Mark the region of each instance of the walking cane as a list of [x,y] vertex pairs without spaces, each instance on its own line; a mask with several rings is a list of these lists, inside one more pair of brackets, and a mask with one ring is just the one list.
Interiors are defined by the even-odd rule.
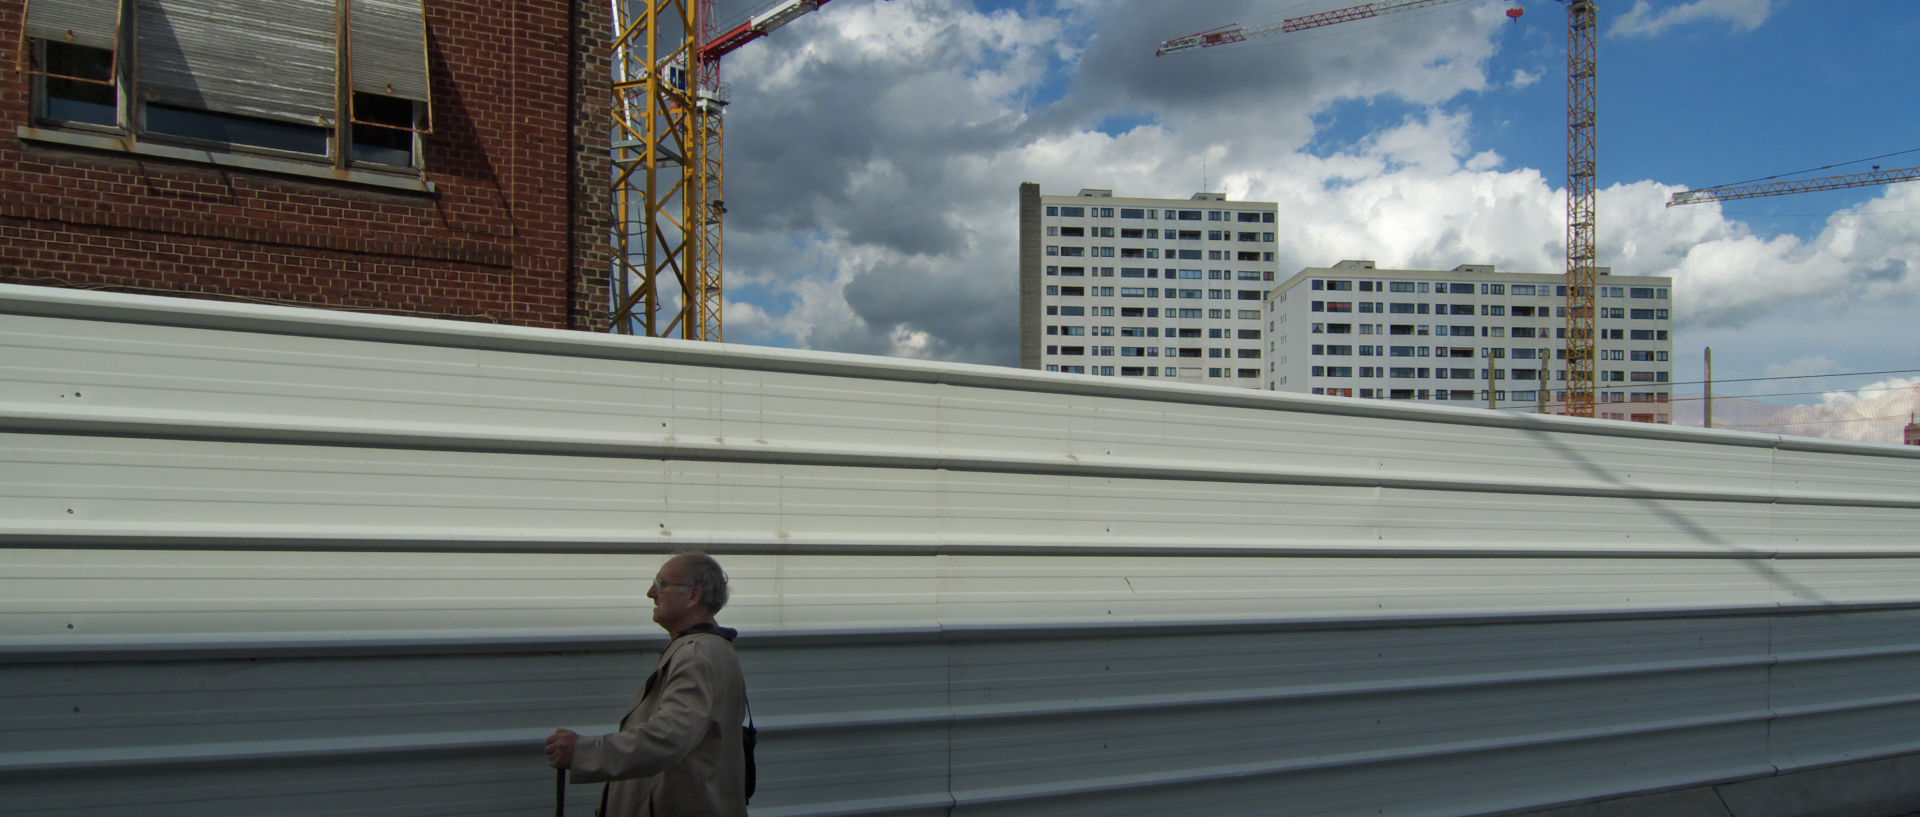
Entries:
[[557,769],[556,774],[556,791],[555,817],[564,817],[565,803],[565,794],[568,772],[564,769]]

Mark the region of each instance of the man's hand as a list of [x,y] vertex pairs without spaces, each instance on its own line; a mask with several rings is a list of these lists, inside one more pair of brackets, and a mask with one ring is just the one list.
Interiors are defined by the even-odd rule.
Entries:
[[573,758],[574,749],[579,737],[577,733],[566,729],[558,729],[545,741],[545,750],[550,767],[557,769],[566,769],[570,768]]

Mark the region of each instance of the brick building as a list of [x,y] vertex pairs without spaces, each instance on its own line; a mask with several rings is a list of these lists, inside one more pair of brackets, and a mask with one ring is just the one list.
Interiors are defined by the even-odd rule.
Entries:
[[605,329],[608,309],[609,6],[589,0],[252,0],[34,0],[0,6],[0,281],[301,305],[556,328]]

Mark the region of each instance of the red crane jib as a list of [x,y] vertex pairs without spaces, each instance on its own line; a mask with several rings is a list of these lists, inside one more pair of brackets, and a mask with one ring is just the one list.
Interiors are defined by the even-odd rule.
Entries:
[[1368,3],[1362,5],[1288,19],[1283,22],[1283,31],[1294,32],[1329,25],[1377,16],[1374,4]]

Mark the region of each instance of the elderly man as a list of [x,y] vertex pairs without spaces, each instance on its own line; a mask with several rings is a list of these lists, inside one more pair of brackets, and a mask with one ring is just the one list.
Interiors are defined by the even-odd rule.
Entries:
[[660,568],[647,594],[654,601],[652,620],[672,636],[639,696],[630,704],[616,733],[587,738],[562,728],[545,742],[550,766],[570,770],[575,783],[606,782],[599,813],[605,817],[746,817],[742,725],[746,695],[743,675],[731,642],[737,631],[715,625],[715,616],[728,600],[727,579],[718,562],[704,553],[685,553],[674,556]]

